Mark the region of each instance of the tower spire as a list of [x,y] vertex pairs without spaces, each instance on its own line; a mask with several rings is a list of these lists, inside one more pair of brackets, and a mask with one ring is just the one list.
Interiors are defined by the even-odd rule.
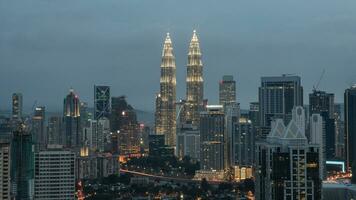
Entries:
[[187,73],[186,82],[187,83],[186,100],[187,102],[185,115],[186,121],[190,121],[194,125],[199,125],[199,115],[203,108],[203,66],[201,58],[201,54],[198,36],[196,31],[194,30],[189,46],[188,55]]
[[163,45],[161,65],[160,89],[160,93],[156,96],[155,130],[157,134],[165,135],[165,143],[170,146],[175,146],[176,126],[176,111],[175,107],[176,97],[176,71],[175,58],[173,52],[173,47],[169,32],[167,34]]

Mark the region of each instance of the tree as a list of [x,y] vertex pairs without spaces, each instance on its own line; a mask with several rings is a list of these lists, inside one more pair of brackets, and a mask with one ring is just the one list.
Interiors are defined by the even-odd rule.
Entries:
[[201,181],[201,189],[206,192],[207,191],[210,189],[210,186],[206,179],[207,178],[203,178]]

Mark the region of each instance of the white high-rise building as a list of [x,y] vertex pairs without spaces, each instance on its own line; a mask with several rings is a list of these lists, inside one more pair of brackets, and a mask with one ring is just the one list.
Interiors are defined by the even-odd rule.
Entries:
[[60,145],[49,145],[47,151],[40,151],[35,154],[35,200],[75,200],[75,153],[71,151],[66,150]]
[[110,123],[109,119],[104,117],[98,120],[98,128],[97,141],[97,145],[98,149],[100,152],[104,152],[104,150],[106,142],[108,142],[110,134]]
[[325,128],[323,118],[320,114],[312,114],[311,118],[310,119],[310,139],[309,143],[311,144],[315,144],[319,145],[320,149],[319,153],[320,155],[320,174],[323,181],[326,177],[326,171],[325,167],[326,157],[326,141]]
[[105,138],[110,135],[110,123],[108,118],[102,117],[104,118],[102,118],[98,120],[89,120],[88,125],[89,123],[88,127],[83,128],[83,137],[82,139],[85,146],[90,148],[92,152],[93,151],[97,151],[102,152],[104,151],[105,142],[106,140]]
[[304,132],[305,128],[301,127],[305,118],[304,112],[302,106],[298,106],[293,108],[293,117],[286,126],[284,120],[280,119],[275,119],[271,124],[271,132],[267,135],[266,139],[257,142],[256,147],[255,182],[256,186],[255,193],[256,199],[263,199],[267,200],[278,199],[308,199],[313,200],[322,199],[321,192],[320,157],[319,148],[319,144],[309,144]]

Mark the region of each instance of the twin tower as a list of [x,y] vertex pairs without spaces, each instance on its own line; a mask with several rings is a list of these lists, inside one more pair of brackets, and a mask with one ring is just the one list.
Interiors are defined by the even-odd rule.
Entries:
[[[176,124],[177,120],[176,109],[176,67],[172,41],[168,32],[163,46],[161,66],[160,89],[160,93],[157,94],[156,99],[155,126],[155,133],[161,135],[165,135],[165,144],[169,146],[176,146]],[[187,70],[186,85],[186,99],[185,99],[180,119],[184,119],[184,123],[192,123],[194,127],[199,125],[199,119],[200,111],[202,111],[203,105],[203,67],[199,42],[196,31],[194,29],[192,38],[189,45]]]

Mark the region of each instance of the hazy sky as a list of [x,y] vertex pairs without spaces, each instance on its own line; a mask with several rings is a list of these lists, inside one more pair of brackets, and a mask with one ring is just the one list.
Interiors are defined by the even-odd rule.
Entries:
[[167,31],[171,32],[177,64],[177,97],[185,97],[185,80],[188,45],[194,28],[198,30],[203,56],[205,87],[205,96],[212,103],[216,103],[218,98],[218,82],[224,74],[233,74],[237,82],[238,101],[246,108],[250,101],[257,101],[260,76],[277,75],[284,73],[294,73],[301,76],[305,94],[304,101],[308,102],[307,95],[317,81],[323,69],[327,71],[320,85],[320,89],[335,93],[337,102],[343,101],[343,90],[356,80],[356,0],[179,0],[0,0],[0,109],[10,108],[11,93],[16,92],[23,92],[25,106],[30,107],[35,100],[51,109],[61,109],[64,96],[68,93],[69,88],[73,87],[81,99],[93,104],[93,84],[104,84],[111,85],[112,96],[125,95],[134,107],[145,110],[154,110],[154,98],[159,89],[160,64],[162,44]]

